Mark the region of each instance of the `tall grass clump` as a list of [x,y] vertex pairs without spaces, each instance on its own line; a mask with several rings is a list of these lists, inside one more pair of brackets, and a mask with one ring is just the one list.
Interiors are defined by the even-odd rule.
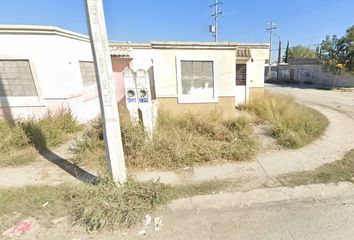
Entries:
[[61,110],[58,112],[48,112],[41,118],[19,119],[11,122],[4,119],[0,119],[0,166],[10,166],[23,165],[32,162],[35,158],[36,154],[36,150],[41,151],[49,147],[53,147],[64,142],[67,139],[68,135],[78,131],[82,128],[73,116],[70,110]]
[[129,179],[123,186],[117,186],[113,181],[105,180],[95,185],[89,184],[81,184],[74,188],[67,196],[68,202],[71,206],[73,216],[75,221],[84,225],[89,231],[102,229],[111,230],[130,227],[142,219],[143,215],[153,210],[158,205],[167,203],[167,201],[173,198],[173,193],[169,186],[156,182],[151,181],[144,183],[139,182]]
[[27,136],[19,124],[7,122],[5,119],[0,119],[0,153],[4,154],[14,150],[20,150],[26,148],[29,144],[29,140]]
[[63,143],[68,134],[74,133],[81,129],[81,127],[73,116],[70,110],[63,109],[57,112],[47,112],[44,117],[40,118],[32,118],[18,121],[18,125],[22,128],[26,135],[31,145],[33,145],[38,151],[44,150],[49,147],[57,146],[59,144]]
[[290,148],[298,148],[307,144],[322,135],[328,125],[328,120],[323,114],[311,108],[302,105],[295,102],[291,96],[276,94],[267,92],[263,98],[256,98],[246,105],[246,109],[254,113],[260,119],[258,120],[270,125],[269,134],[277,140],[278,144]]
[[[143,127],[139,124],[130,122],[127,116],[127,112],[123,110],[121,116],[121,127],[123,143],[126,160],[128,167],[135,168],[152,168],[173,169],[220,160],[237,161],[243,161],[249,159],[257,150],[257,144],[252,134],[247,121],[242,118],[223,120],[220,112],[211,112],[203,114],[189,113],[176,117],[165,111],[160,111],[157,124],[152,141],[147,140]],[[102,143],[102,129],[101,124],[92,124],[84,135],[83,139],[79,140],[75,147],[76,157],[75,161],[78,163],[90,160],[104,159],[104,147]]]

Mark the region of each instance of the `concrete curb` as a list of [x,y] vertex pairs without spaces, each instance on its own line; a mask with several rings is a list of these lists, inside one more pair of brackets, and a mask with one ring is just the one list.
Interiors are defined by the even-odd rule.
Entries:
[[193,197],[175,200],[166,206],[171,210],[186,209],[216,209],[248,206],[273,203],[284,201],[305,200],[311,199],[320,201],[325,199],[336,198],[339,196],[342,198],[349,197],[354,197],[354,184],[347,182],[343,182],[338,184],[318,184],[293,187],[265,188],[252,190],[245,192],[223,193],[195,196]]

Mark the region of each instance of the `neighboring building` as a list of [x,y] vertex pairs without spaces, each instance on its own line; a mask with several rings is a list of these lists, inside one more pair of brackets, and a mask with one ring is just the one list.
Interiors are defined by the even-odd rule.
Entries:
[[[110,44],[113,73],[116,84],[117,101],[124,101],[124,87],[123,72],[129,68],[134,70],[143,69],[148,71],[151,80],[152,94],[161,107],[171,110],[176,114],[188,111],[203,110],[218,108],[223,110],[227,114],[235,114],[235,105],[245,102],[252,96],[263,93],[264,81],[264,65],[268,55],[269,44],[256,44],[225,42],[212,43],[208,42],[155,42],[144,44],[122,42]],[[54,27],[38,26],[26,26],[0,25],[0,115],[15,119],[19,117],[41,116],[49,110],[55,111],[61,108],[70,108],[79,121],[85,121],[93,118],[99,114],[99,105],[93,60],[89,41],[87,36]]]
[[337,76],[334,72],[328,70],[325,66],[321,64],[321,60],[317,58],[303,58],[299,59],[290,59],[288,64],[279,64],[279,71],[276,66],[271,68],[272,74],[272,80],[277,80],[277,72],[279,76],[278,80],[281,82],[307,84],[311,84],[319,86],[330,87],[354,87],[354,76],[351,74],[346,72],[340,71]]
[[61,108],[70,108],[79,121],[85,121],[94,117],[99,113],[99,103],[97,97],[97,92],[93,61],[90,43],[87,36],[54,27],[38,26],[30,26],[0,25],[0,114],[8,118],[16,119],[20,117],[24,118],[32,116],[40,116],[50,110],[55,111]]
[[[253,44],[243,43],[221,42],[216,43],[210,42],[153,42],[149,44],[123,43],[111,43],[113,69],[120,69],[122,73],[128,67],[132,68],[133,70],[142,69],[153,72],[154,85],[158,102],[160,107],[167,109],[176,114],[182,113],[187,111],[206,110],[214,109],[216,107],[223,110],[225,114],[230,115],[235,113],[234,109],[237,104],[242,103],[254,95],[263,93],[264,85],[264,64],[268,54],[269,44]],[[129,56],[120,54],[129,48]],[[120,72],[118,82],[123,82],[122,74]]]

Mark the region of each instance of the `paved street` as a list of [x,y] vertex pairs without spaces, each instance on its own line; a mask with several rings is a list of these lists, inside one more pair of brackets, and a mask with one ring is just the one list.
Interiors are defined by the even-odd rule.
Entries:
[[[152,214],[152,220],[156,217],[162,217],[162,224],[159,231],[155,231],[153,220],[145,227],[142,223],[131,229],[118,232],[100,232],[88,233],[78,226],[73,226],[69,223],[60,223],[54,228],[41,227],[35,231],[22,237],[21,239],[50,239],[54,240],[69,239],[89,239],[93,240],[104,239],[111,240],[115,239],[136,240],[224,240],[230,239],[249,240],[354,240],[354,185],[350,183],[339,183],[341,184],[315,185],[301,186],[294,188],[287,187],[258,189],[244,192],[222,193],[200,196],[177,200],[162,208]],[[139,234],[145,228],[145,234],[140,236]]]
[[[340,191],[341,187],[332,185],[328,186],[323,186],[319,189],[315,190],[307,186],[301,187],[302,191],[295,191],[291,188],[269,189],[255,190],[259,192],[246,192],[227,197],[223,193],[196,199],[178,200],[178,208],[174,205],[158,213],[163,216],[165,224],[160,232],[150,232],[144,237],[130,237],[134,239],[233,239],[255,240],[276,239],[302,240],[306,239],[317,240],[347,240],[354,239],[354,191],[352,187]],[[298,88],[289,86],[266,85],[268,90],[293,95],[301,102],[311,105],[334,110],[340,115],[354,116],[354,92],[345,92]]]
[[267,90],[274,91],[280,93],[286,94],[290,94],[296,97],[298,101],[310,104],[318,105],[330,108],[335,109],[340,112],[342,112],[354,117],[354,90],[345,92],[338,90],[333,91],[329,90],[322,90],[318,89],[310,88],[299,87],[298,85],[281,85],[265,84],[265,89]]
[[[259,201],[270,201],[266,203],[258,203],[257,199],[253,199],[255,203],[242,207],[241,201],[234,204],[222,195],[206,196],[201,200],[188,199],[191,201],[180,201],[160,213],[164,219],[164,225],[160,232],[147,231],[147,235],[132,237],[132,239],[170,239],[174,240],[181,239],[196,239],[200,240],[211,239],[276,240],[281,239],[288,240],[347,240],[354,239],[354,187],[330,186],[322,186],[317,190],[317,186],[303,187],[296,192],[291,188],[282,188],[270,195],[258,195]],[[287,197],[291,200],[285,200],[274,202],[269,198]],[[245,194],[247,198],[252,198],[248,192],[236,195],[242,199],[242,194]],[[219,199],[221,207],[216,203]],[[326,197],[320,197],[323,193]],[[223,207],[226,203],[229,207]],[[301,198],[302,193],[306,196]],[[210,202],[215,203],[212,207]]]

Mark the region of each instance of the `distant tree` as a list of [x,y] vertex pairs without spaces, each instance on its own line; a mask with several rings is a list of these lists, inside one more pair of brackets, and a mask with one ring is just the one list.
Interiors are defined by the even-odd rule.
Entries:
[[288,59],[305,58],[315,58],[316,56],[316,52],[307,47],[301,45],[297,45],[297,46],[290,47],[288,51]]
[[288,40],[287,45],[285,53],[285,57],[284,55],[283,60],[284,63],[288,63],[289,55],[289,42]]
[[339,38],[335,35],[331,36],[327,35],[321,44],[321,58],[326,66],[331,69],[335,69],[337,64],[343,64],[345,67],[345,69],[353,73],[354,73],[354,25],[347,29],[346,33],[343,37]]

